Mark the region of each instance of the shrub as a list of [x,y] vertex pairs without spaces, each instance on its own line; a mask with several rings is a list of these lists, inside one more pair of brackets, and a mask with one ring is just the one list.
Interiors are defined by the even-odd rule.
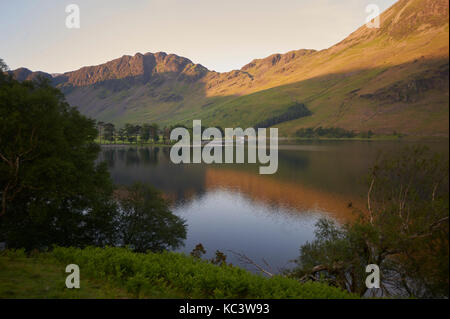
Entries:
[[124,248],[98,248],[90,247],[83,249],[57,247],[48,255],[62,263],[74,263],[79,265],[82,272],[98,278],[110,280],[124,286],[138,296],[145,295],[145,291],[151,291],[156,286],[170,287],[182,293],[188,298],[268,298],[354,298],[356,297],[340,289],[321,283],[308,283],[302,284],[294,279],[281,276],[266,278],[249,272],[239,267],[223,266],[216,266],[206,261],[179,253],[168,252],[154,253],[136,253]]

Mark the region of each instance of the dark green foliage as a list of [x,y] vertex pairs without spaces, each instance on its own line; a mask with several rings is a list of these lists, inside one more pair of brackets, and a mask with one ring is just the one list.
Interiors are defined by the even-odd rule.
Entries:
[[77,110],[66,103],[61,92],[51,87],[47,81],[29,82],[20,83],[9,78],[0,82],[0,190],[2,209],[0,213],[0,241],[5,240],[9,247],[41,248],[52,244],[67,245],[106,244],[113,236],[114,203],[111,196],[113,189],[106,166],[94,164],[100,148],[94,143],[97,132],[94,121],[83,117]]
[[103,129],[103,135],[105,140],[111,142],[115,140],[115,128],[114,124],[110,123],[105,123]]
[[155,123],[154,123],[152,124],[151,125],[151,137],[152,137],[154,142],[158,142],[159,140],[159,125]]
[[165,252],[161,253],[134,253],[124,248],[94,248],[90,247],[85,249],[65,248],[55,248],[49,255],[64,264],[73,263],[79,265],[83,272],[100,280],[106,279],[126,287],[138,296],[141,295],[145,296],[147,291],[151,291],[156,286],[165,286],[179,291],[187,298],[315,298],[331,299],[342,298],[358,298],[354,295],[349,294],[337,288],[331,287],[321,283],[310,283],[301,284],[296,280],[280,276],[275,276],[269,279],[249,272],[239,267],[222,266],[218,267],[206,261],[182,254]]
[[123,142],[125,139],[126,133],[124,128],[122,128],[118,130],[118,134],[117,136],[119,140]]
[[2,74],[0,80],[0,242],[4,240],[9,248],[44,249],[54,245],[83,247],[87,245],[131,245],[135,250],[144,251],[148,249],[160,251],[169,247],[177,248],[186,236],[185,223],[169,211],[167,203],[155,189],[141,185],[135,185],[125,190],[125,196],[120,197],[119,206],[113,195],[114,188],[105,164],[96,164],[100,148],[94,141],[99,132],[108,140],[113,139],[114,126],[107,123],[97,123],[79,114],[77,110],[66,103],[61,92],[51,87],[46,81],[36,82],[18,82]]
[[267,128],[277,124],[308,116],[312,114],[310,110],[302,103],[296,103],[288,108],[287,110],[280,115],[274,116],[258,123],[253,127],[258,128]]
[[365,132],[358,133],[360,134],[358,136],[362,138],[366,138],[370,139],[374,134],[370,129],[369,131]]
[[329,128],[317,127],[319,128],[303,128],[296,131],[296,137],[313,139],[314,138],[353,138],[357,137],[370,139],[375,134],[370,130],[366,132],[364,130],[363,132],[357,133],[353,131],[349,131],[342,128],[333,127]]
[[152,127],[148,124],[143,124],[140,131],[140,135],[141,141],[143,141],[145,142],[149,140],[152,135]]
[[425,148],[406,149],[400,156],[383,160],[372,169],[368,183],[368,204],[367,211],[362,212],[356,222],[340,227],[334,222],[325,219],[317,224],[316,240],[302,246],[297,270],[292,275],[306,279],[323,279],[332,284],[362,295],[366,293],[364,268],[370,264],[378,264],[382,274],[382,287],[384,294],[399,294],[420,297],[448,297],[449,293],[449,232],[449,204],[448,161],[438,154],[432,154]]
[[136,142],[137,144],[137,136],[139,133],[140,127],[127,123],[124,128],[125,135],[128,142],[132,143]]
[[186,237],[186,230],[185,221],[172,213],[169,209],[167,201],[161,196],[160,192],[152,187],[137,183],[132,186],[125,189],[124,195],[120,196],[119,203],[120,208],[118,230],[123,245],[129,246],[135,251],[144,252],[148,250],[155,251],[161,251],[170,248],[176,249],[183,244],[183,241]]
[[140,137],[141,141],[146,142],[150,140],[148,139],[153,139],[154,142],[157,142],[159,140],[158,129],[158,124],[154,123],[152,124],[143,124],[140,130]]
[[316,239],[301,246],[300,251],[300,256],[296,261],[298,267],[289,274],[292,276],[306,281],[310,280],[324,282],[330,285],[347,289],[352,292],[362,295],[366,292],[365,281],[365,266],[369,264],[367,253],[363,249],[358,246],[359,240],[354,241],[350,236],[347,228],[339,226],[335,221],[324,218],[318,221],[316,225],[315,235]]
[[325,128],[320,127],[316,128],[304,128],[300,129],[296,132],[296,136],[298,137],[305,138],[318,138],[322,137],[333,138],[352,138],[357,136],[357,134],[353,131],[348,131],[344,129],[340,128]]

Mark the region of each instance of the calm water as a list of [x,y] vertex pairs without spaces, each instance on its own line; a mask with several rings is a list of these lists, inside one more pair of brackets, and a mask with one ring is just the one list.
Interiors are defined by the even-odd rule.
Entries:
[[[382,142],[339,141],[335,142],[311,142],[280,146],[278,172],[273,175],[258,175],[259,164],[234,164],[214,165],[196,164],[176,165],[170,162],[169,148],[114,146],[104,146],[99,160],[106,161],[113,179],[117,184],[128,185],[138,181],[150,184],[161,190],[172,202],[173,212],[187,221],[188,232],[185,244],[179,251],[188,253],[199,243],[203,244],[210,259],[217,250],[227,253],[229,261],[252,270],[251,266],[242,265],[229,250],[244,253],[258,263],[264,264],[263,259],[269,263],[275,272],[282,268],[293,267],[289,261],[297,257],[302,244],[314,238],[314,225],[320,217],[327,216],[343,222],[352,218],[355,208],[364,208],[364,196],[366,189],[364,178],[380,152],[389,153],[397,152],[405,146],[415,144],[410,142]],[[448,153],[448,143],[427,143],[432,149]]]

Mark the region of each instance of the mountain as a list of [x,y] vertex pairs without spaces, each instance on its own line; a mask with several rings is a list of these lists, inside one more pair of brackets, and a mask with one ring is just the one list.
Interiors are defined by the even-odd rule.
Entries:
[[33,72],[28,69],[24,68],[20,68],[10,72],[13,76],[13,77],[19,81],[32,81],[36,80],[41,77],[52,79],[51,75],[47,73],[38,71],[34,72]]
[[[201,119],[204,125],[218,125],[224,127],[248,127],[272,118],[279,118],[294,105],[303,104],[309,109],[311,115],[277,124],[282,135],[292,135],[301,127],[339,127],[360,131],[371,130],[379,134],[403,133],[412,135],[449,136],[449,3],[443,0],[400,0],[380,15],[380,29],[363,26],[339,43],[325,50],[298,50],[254,60],[240,69],[224,73],[214,72],[185,58],[161,52],[125,56],[98,66],[85,67],[75,71],[53,76],[43,73],[39,74],[51,78],[54,84],[64,92],[69,103],[78,106],[81,112],[97,119],[121,125],[127,122],[141,123],[148,122],[158,122],[162,125],[180,123],[191,125],[193,119]],[[37,75],[24,68],[13,71],[18,79],[31,79]]]

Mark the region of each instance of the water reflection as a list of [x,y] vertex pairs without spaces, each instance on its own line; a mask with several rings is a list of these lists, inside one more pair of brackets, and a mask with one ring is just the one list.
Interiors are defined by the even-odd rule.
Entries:
[[[188,232],[183,251],[189,253],[200,241],[205,247],[210,258],[217,249],[225,252],[234,264],[238,262],[226,251],[231,250],[245,253],[250,257],[259,261],[263,258],[276,268],[286,266],[287,262],[297,256],[300,245],[313,238],[314,225],[319,217],[326,215],[341,221],[351,220],[355,207],[363,209],[366,187],[363,182],[369,168],[374,162],[381,150],[386,153],[398,152],[405,144],[396,142],[324,142],[295,145],[281,145],[279,153],[279,169],[275,175],[258,175],[259,164],[228,164],[216,165],[194,164],[174,164],[169,160],[170,148],[104,146],[99,159],[107,163],[113,179],[117,184],[129,185],[137,181],[150,184],[161,190],[173,203],[172,208],[175,213],[187,220]],[[434,149],[448,152],[448,147],[444,142],[431,145]]]
[[137,181],[150,184],[163,192],[168,197],[174,200],[176,204],[190,199],[193,195],[200,195],[205,192],[204,179],[204,169],[200,167],[191,167],[172,164],[169,157],[169,148],[157,148],[117,147],[107,147],[101,152],[99,160],[107,163],[112,178],[115,183],[121,185],[130,185]]
[[207,190],[224,189],[240,193],[253,201],[257,202],[274,209],[284,209],[286,213],[294,214],[298,216],[301,212],[310,211],[317,211],[328,212],[332,217],[342,221],[349,220],[352,216],[353,207],[364,207],[360,198],[356,196],[347,196],[306,187],[301,184],[249,173],[244,171],[235,171],[228,169],[207,168],[205,176],[205,185]]

